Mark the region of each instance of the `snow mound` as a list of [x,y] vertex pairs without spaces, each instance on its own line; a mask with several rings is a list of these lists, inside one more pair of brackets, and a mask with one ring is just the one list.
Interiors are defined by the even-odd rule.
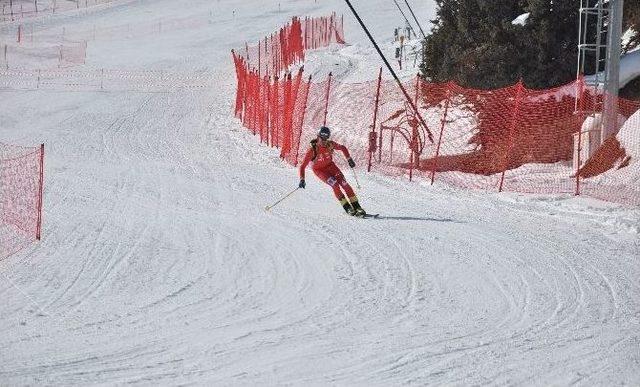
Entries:
[[530,13],[525,13],[520,15],[512,21],[511,25],[519,25],[523,26],[527,24],[528,18],[530,17]]
[[640,77],[640,50],[635,50],[628,53],[621,58],[620,63],[620,88],[624,87],[627,84],[638,77]]
[[616,137],[617,137],[621,145],[625,150],[627,155],[637,160],[640,158],[640,110],[638,110],[626,120],[620,129]]

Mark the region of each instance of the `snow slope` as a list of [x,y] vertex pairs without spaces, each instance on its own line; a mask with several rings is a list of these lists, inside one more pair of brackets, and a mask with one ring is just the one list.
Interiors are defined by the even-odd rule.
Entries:
[[[209,70],[215,88],[147,93],[135,92],[1,91],[0,140],[20,144],[47,143],[43,241],[0,263],[0,385],[71,385],[132,383],[149,385],[208,384],[234,385],[279,384],[350,385],[443,384],[611,385],[640,383],[640,211],[580,198],[477,193],[359,172],[361,200],[366,209],[383,214],[380,220],[346,218],[326,187],[311,177],[307,189],[267,213],[262,208],[297,185],[297,171],[279,161],[277,151],[262,146],[231,115],[235,83],[229,50],[270,33],[294,15],[345,14],[346,36],[359,53],[369,49],[342,1],[203,1],[140,1],[87,15],[50,17],[43,22],[52,28],[97,25],[105,27],[136,21],[142,24],[161,18],[209,17],[210,23],[157,35],[105,38],[89,43],[86,68]],[[379,38],[392,38],[392,27],[400,23],[392,1],[354,1]],[[350,62],[353,70],[376,67],[363,56]],[[431,18],[434,4],[425,2],[416,10],[423,19]]]
[[621,88],[636,78],[640,76],[640,49],[636,49],[628,53],[621,58],[620,63],[620,86]]

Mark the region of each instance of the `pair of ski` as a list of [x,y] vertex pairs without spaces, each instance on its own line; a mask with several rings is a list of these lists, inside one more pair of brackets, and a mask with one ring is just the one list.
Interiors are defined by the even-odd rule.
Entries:
[[[368,214],[367,213],[359,215],[355,214],[349,216],[351,216],[356,218],[369,219],[373,218],[374,219],[378,218],[380,214]],[[346,214],[348,215],[350,214]]]

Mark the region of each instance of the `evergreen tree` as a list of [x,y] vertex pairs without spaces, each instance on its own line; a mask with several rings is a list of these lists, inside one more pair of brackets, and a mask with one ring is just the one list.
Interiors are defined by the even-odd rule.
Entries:
[[516,83],[523,69],[518,62],[519,52],[522,48],[520,42],[514,39],[515,27],[510,22],[523,11],[518,1],[508,0],[436,0],[438,7],[437,19],[433,21],[434,27],[431,35],[427,37],[425,44],[425,55],[421,68],[423,76],[437,82],[453,80],[465,87],[480,88],[497,88]]
[[538,89],[549,88],[570,82],[576,78],[579,12],[579,5],[574,1],[528,0],[525,10],[531,14],[526,24],[518,31],[520,39],[526,39],[528,43],[526,52],[519,59],[526,70],[523,75],[524,82],[528,87]]
[[636,1],[628,0],[624,4],[624,20],[625,30],[630,28],[636,33],[624,48],[623,46],[624,52],[640,46],[640,2]]
[[[425,40],[425,55],[421,67],[423,77],[439,82],[452,80],[466,87],[489,89],[512,85],[521,77],[528,88],[548,88],[567,83],[575,79],[577,62],[578,28],[578,2],[570,0],[436,0],[438,8],[437,15],[431,35]],[[640,2],[628,0],[624,2],[625,29],[632,28],[638,33],[626,49],[638,46],[640,42]],[[525,12],[531,13],[524,26],[511,24],[514,19]],[[592,63],[587,62],[586,74],[593,72]],[[588,30],[595,34],[595,27]],[[592,35],[589,40],[596,40]],[[595,23],[593,16],[590,21]]]

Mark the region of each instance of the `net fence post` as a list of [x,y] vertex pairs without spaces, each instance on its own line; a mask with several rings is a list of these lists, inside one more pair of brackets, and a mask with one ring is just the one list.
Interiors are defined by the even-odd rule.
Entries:
[[519,119],[520,104],[521,104],[524,87],[522,79],[520,79],[517,85],[516,90],[515,105],[509,131],[509,136],[508,145],[505,154],[503,168],[501,175],[498,192],[502,192],[503,190],[505,173],[508,167],[509,163],[510,154],[512,150],[513,144],[513,138],[515,127]]
[[434,157],[431,178],[431,185],[433,185],[435,180],[435,176],[437,168],[437,164],[440,152],[441,145],[444,131],[447,120],[448,112],[450,103],[451,83],[452,82],[448,82],[446,88],[446,93],[445,106],[441,122],[441,128],[436,148],[436,152]]
[[43,197],[43,190],[44,168],[44,144],[40,144],[39,164],[40,168],[39,173],[39,182],[37,202],[37,216],[36,239],[41,240],[42,217]]
[[379,105],[379,101],[381,82],[382,70],[382,66],[379,71],[379,76],[378,76],[376,92],[374,112],[373,118],[373,122],[370,133],[369,138],[369,144],[368,167],[367,171],[370,172],[372,164],[372,156],[375,151],[374,146],[377,140],[372,136],[375,136],[376,132],[377,117],[378,113]]
[[325,101],[325,106],[324,115],[323,126],[326,126],[327,122],[328,109],[329,101],[330,90],[331,86],[332,74],[331,71],[328,76],[328,80],[326,92]]

